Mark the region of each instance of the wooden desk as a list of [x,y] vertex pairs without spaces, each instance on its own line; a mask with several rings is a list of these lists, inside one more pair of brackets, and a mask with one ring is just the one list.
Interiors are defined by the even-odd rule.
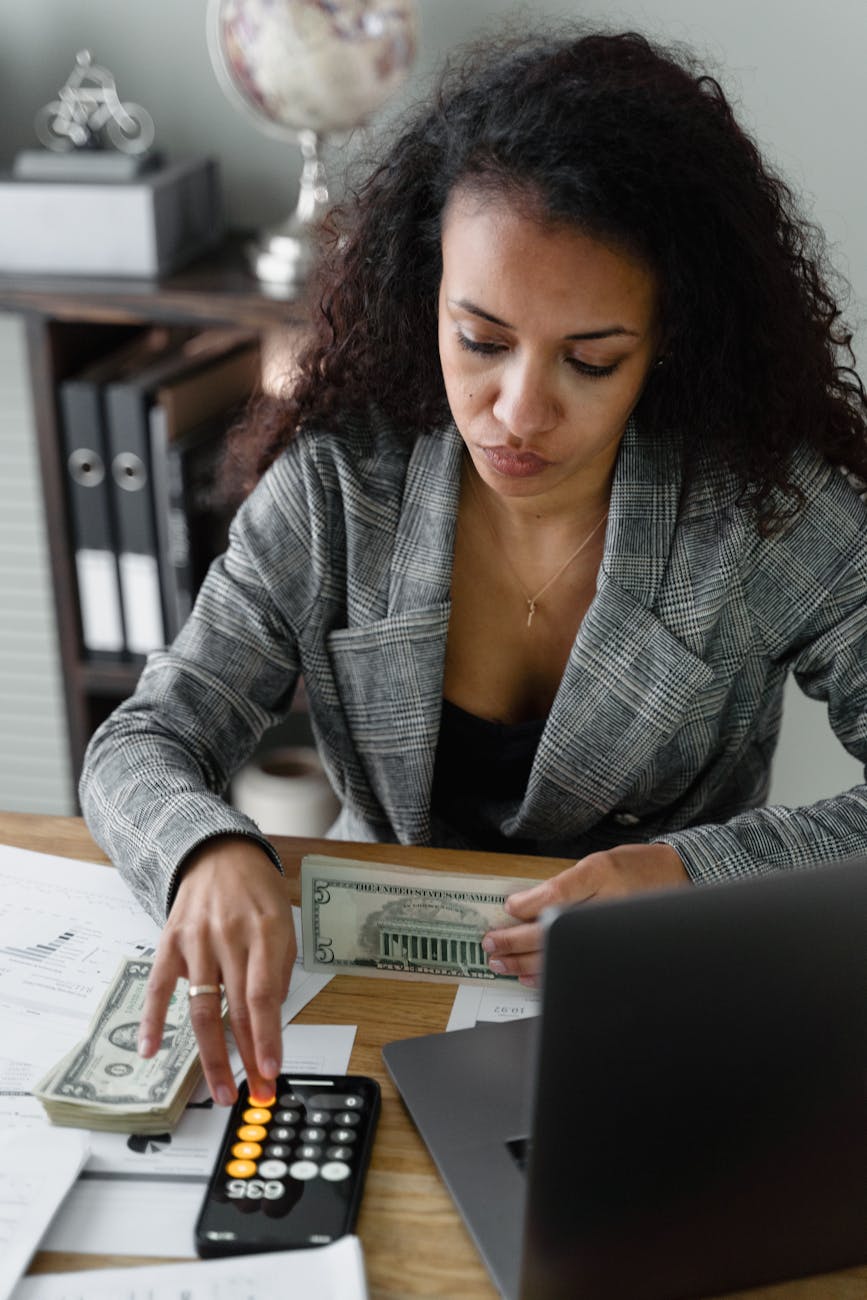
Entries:
[[[373,1300],[396,1300],[400,1297],[441,1297],[450,1300],[493,1300],[496,1292],[434,1166],[394,1090],[379,1053],[384,1044],[395,1039],[445,1029],[454,994],[454,987],[338,976],[297,1017],[303,1023],[351,1023],[359,1025],[350,1070],[375,1077],[381,1083],[383,1106],[358,1226]],[[91,861],[106,861],[79,819],[0,813],[0,843]],[[314,851],[444,869],[467,866],[466,856],[442,850],[349,844],[302,839],[275,840],[289,874],[295,903],[299,898],[293,871],[304,854]],[[846,1272],[738,1293],[740,1300],[865,1300],[867,1296],[867,1265]],[[544,877],[564,864],[555,859],[473,854],[473,871]],[[136,1263],[154,1263],[151,1259],[40,1252],[31,1267],[32,1272],[67,1270]]]

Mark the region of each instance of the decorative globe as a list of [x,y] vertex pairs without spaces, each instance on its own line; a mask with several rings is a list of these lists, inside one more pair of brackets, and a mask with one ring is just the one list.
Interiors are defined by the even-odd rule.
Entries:
[[212,57],[227,95],[256,118],[260,128],[271,134],[296,137],[301,130],[320,134],[348,129],[364,122],[404,81],[415,58],[417,22],[414,0],[213,0],[209,26]]

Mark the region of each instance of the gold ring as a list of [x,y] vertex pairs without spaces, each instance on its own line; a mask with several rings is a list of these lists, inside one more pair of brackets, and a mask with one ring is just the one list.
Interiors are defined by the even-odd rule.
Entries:
[[203,984],[199,985],[191,985],[188,993],[189,999],[200,995],[209,994],[221,995],[222,989],[220,985],[210,984]]

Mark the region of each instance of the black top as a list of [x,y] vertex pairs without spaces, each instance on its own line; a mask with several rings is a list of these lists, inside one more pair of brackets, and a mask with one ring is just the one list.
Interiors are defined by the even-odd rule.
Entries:
[[505,852],[538,852],[535,843],[503,836],[501,826],[517,809],[524,797],[535,754],[546,720],[542,718],[513,724],[505,724],[477,717],[444,698],[434,770],[431,808],[433,824],[447,828],[451,838],[456,835],[471,848]]

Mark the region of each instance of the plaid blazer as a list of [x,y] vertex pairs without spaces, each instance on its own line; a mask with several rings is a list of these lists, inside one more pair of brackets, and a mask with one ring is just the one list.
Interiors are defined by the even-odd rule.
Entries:
[[[760,538],[729,477],[705,459],[685,490],[678,447],[648,438],[630,421],[618,457],[597,592],[582,622],[540,742],[523,802],[502,829],[550,853],[576,857],[614,843],[662,840],[675,847],[696,882],[839,859],[867,850],[867,785],[805,808],[763,807],[789,670],[809,696],[827,701],[830,722],[848,752],[867,762],[867,508],[843,475],[809,452],[796,456],[793,472],[807,504],[773,539]],[[303,673],[319,753],[343,806],[334,837],[422,844],[431,840],[430,793],[439,723],[462,443],[454,426],[410,441],[374,420],[341,433],[302,434],[281,456],[237,514],[226,554],[213,564],[188,623],[170,648],[150,656],[135,694],[104,723],[89,745],[80,796],[89,827],[155,918],[164,918],[179,863],[200,841],[218,832],[241,832],[265,842],[257,826],[226,804],[220,796],[265,729],[286,716],[299,674]]]

